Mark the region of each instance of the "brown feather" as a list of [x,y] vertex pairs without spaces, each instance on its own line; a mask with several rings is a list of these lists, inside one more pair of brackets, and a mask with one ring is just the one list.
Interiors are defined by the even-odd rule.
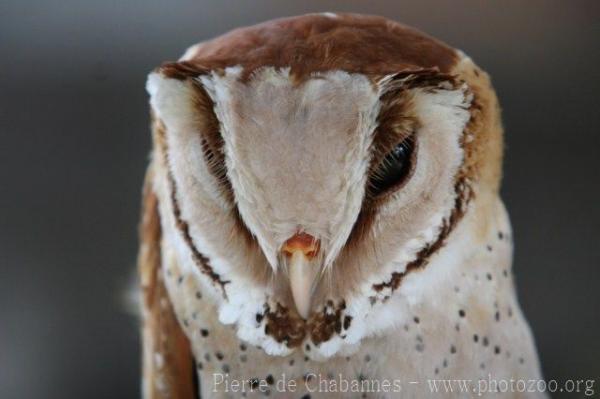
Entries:
[[161,264],[161,251],[160,247],[161,235],[160,220],[158,210],[158,200],[151,186],[153,172],[150,167],[147,174],[143,193],[142,214],[140,229],[140,248],[138,260],[138,269],[142,291],[143,339],[143,357],[142,364],[144,397],[153,399],[170,398],[196,398],[196,391],[193,377],[194,365],[189,342],[179,325],[162,279]]
[[210,70],[221,71],[228,67],[239,65],[243,67],[242,79],[247,80],[259,69],[266,66],[279,68],[290,67],[292,76],[300,83],[316,72],[344,70],[350,73],[360,73],[370,76],[379,76],[403,71],[436,70],[445,74],[456,64],[457,53],[445,44],[416,30],[381,17],[342,13],[333,18],[318,14],[273,20],[253,26],[234,30],[208,42],[202,43],[188,61],[165,64],[159,70],[168,77],[182,80],[190,76],[198,76]]

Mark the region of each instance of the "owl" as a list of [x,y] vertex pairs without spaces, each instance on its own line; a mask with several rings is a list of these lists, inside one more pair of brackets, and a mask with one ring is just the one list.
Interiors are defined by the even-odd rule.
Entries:
[[[381,17],[325,13],[276,20],[231,32],[189,48],[179,61],[162,64],[147,77],[154,143],[144,187],[139,268],[142,291],[143,391],[144,398],[322,398],[467,397],[508,392],[508,397],[535,397],[544,395],[518,385],[502,389],[510,381],[530,381],[542,378],[532,334],[517,302],[512,273],[512,235],[508,217],[499,195],[503,141],[499,106],[488,76],[462,52],[413,29]],[[465,380],[465,387],[439,382]]]

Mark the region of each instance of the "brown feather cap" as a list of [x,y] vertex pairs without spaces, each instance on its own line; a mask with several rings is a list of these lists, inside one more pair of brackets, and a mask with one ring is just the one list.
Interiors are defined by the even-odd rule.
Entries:
[[441,42],[418,31],[382,17],[353,14],[311,14],[301,16],[274,20],[249,27],[236,29],[212,40],[199,44],[185,59],[191,70],[219,70],[238,65],[244,68],[243,78],[248,78],[256,70],[266,66],[277,67],[290,67],[292,75],[301,80],[312,73],[333,70],[344,70],[350,73],[360,73],[371,76],[379,76],[401,71],[430,69],[445,73],[450,71],[458,58],[455,50]]

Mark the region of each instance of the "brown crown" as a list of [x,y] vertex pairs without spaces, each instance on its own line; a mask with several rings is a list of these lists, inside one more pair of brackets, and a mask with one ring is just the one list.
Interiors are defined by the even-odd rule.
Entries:
[[301,16],[274,20],[253,26],[236,29],[212,40],[200,44],[188,58],[186,62],[177,63],[178,67],[170,69],[168,63],[161,71],[175,79],[212,70],[221,70],[230,66],[242,66],[244,70],[242,78],[246,79],[256,70],[262,67],[290,67],[292,76],[301,79],[313,73],[331,70],[344,70],[351,73],[361,73],[372,76],[379,76],[402,71],[436,70],[442,73],[448,73],[456,63],[457,52],[445,44],[418,31],[382,17],[351,14],[338,14],[334,17],[321,14],[312,14]]

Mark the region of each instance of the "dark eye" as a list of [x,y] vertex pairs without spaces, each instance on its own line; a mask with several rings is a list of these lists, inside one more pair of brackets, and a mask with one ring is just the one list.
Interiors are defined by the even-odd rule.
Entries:
[[374,172],[370,180],[371,191],[374,196],[387,192],[392,189],[399,186],[407,177],[411,169],[412,154],[414,145],[413,140],[409,138],[398,144],[386,155]]

